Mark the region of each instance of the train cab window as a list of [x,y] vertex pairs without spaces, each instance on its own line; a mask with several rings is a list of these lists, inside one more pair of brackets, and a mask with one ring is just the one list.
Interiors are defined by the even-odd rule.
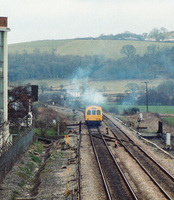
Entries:
[[87,115],[91,115],[91,110],[88,110],[87,113]]
[[97,110],[97,115],[101,115],[101,111],[99,110]]
[[92,110],[92,115],[96,115],[96,110]]

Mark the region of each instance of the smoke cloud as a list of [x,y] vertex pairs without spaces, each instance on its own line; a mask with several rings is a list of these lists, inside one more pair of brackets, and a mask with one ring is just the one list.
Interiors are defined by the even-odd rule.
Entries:
[[103,96],[100,92],[95,91],[93,88],[89,88],[84,94],[83,97],[83,101],[88,105],[100,105],[104,103],[105,101],[104,97]]
[[100,105],[104,103],[105,101],[105,100],[102,94],[94,88],[90,87],[89,86],[89,81],[90,81],[88,77],[91,72],[89,68],[88,69],[88,70],[80,68],[79,67],[75,75],[72,79],[71,83],[74,85],[74,89],[76,93],[79,93],[81,101],[87,106],[90,105]]

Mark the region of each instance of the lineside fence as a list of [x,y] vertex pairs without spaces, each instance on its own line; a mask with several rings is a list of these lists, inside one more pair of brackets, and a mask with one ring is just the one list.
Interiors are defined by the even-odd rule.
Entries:
[[0,157],[9,147],[9,145],[10,147],[12,143],[11,142],[11,135],[9,133],[9,122],[3,122],[5,123],[1,123],[0,126]]
[[0,155],[0,183],[1,183],[7,174],[12,168],[14,164],[17,160],[17,159],[22,152],[34,141],[34,129],[31,129],[26,132],[22,134],[21,134],[14,140],[12,145],[10,146],[8,150]]

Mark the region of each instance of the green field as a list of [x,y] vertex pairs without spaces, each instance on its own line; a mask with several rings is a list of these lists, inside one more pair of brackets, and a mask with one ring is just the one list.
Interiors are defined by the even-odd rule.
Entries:
[[[120,114],[124,112],[124,110],[130,108],[134,107],[139,108],[140,112],[145,112],[147,111],[147,107],[146,106],[132,105],[118,105],[111,103],[113,104],[104,104],[103,107],[106,111],[107,110],[111,107],[116,107],[118,110]],[[148,106],[148,111],[153,113],[166,114],[174,114],[174,106]]]
[[52,50],[60,47],[67,43],[68,43],[72,40],[45,40],[41,41],[38,41],[28,42],[13,44],[8,45],[8,50],[10,54],[18,53],[23,54],[26,49],[27,53],[34,53],[32,52],[36,49],[39,49],[41,53],[52,53]]
[[9,45],[9,53],[25,53],[23,52],[31,53],[36,49],[37,49],[42,53],[51,53],[53,52],[57,55],[77,55],[81,56],[88,55],[92,56],[97,55],[103,55],[107,58],[117,59],[121,57],[122,56],[120,53],[121,48],[125,45],[133,45],[136,49],[136,54],[138,54],[142,56],[146,52],[147,46],[154,45],[158,46],[160,49],[166,47],[170,48],[174,46],[174,44],[172,43],[158,42],[141,41],[121,40],[46,40],[42,41],[36,41]]

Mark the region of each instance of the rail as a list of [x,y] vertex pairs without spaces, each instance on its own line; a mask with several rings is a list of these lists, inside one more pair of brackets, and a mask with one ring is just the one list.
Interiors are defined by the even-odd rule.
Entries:
[[111,151],[105,139],[101,133],[99,128],[98,126],[98,130],[100,133],[101,137],[104,142],[104,143],[108,150],[111,156],[114,161],[115,165],[116,165],[123,179],[126,184],[127,187],[131,194],[134,199],[138,200],[138,199],[135,194],[132,188],[131,187],[131,186],[125,176],[119,165]]
[[[147,152],[142,149],[139,145],[135,144],[135,142],[119,127],[109,118],[106,116],[105,117],[109,120],[110,120],[115,127],[118,127],[116,128],[120,130],[118,131],[121,131],[133,144],[134,142],[134,145],[136,145],[138,149],[139,148],[145,155],[146,153],[146,156],[150,159],[157,165],[158,165],[158,167],[166,173],[167,173],[170,178],[174,181],[174,177],[165,170],[159,163],[150,156]],[[114,132],[111,130],[115,136],[116,136]],[[158,147],[158,148],[162,150],[162,149]]]
[[[140,139],[143,140],[146,144],[150,144],[157,149],[172,159],[174,159],[174,156],[173,156],[164,150],[154,143],[142,137],[141,133],[140,132],[136,132]],[[113,119],[116,119],[119,123],[123,124],[123,123],[120,119],[116,118]],[[109,119],[109,117],[107,115],[103,114],[103,116]],[[119,128],[121,132],[122,130],[118,127],[120,126],[116,125],[118,128],[118,130]],[[131,130],[134,131],[136,130]]]
[[[129,183],[126,178],[119,165],[113,155],[110,149],[101,133],[100,129],[98,127],[97,130],[100,135],[100,139],[104,140],[103,141],[104,146],[102,148],[105,146],[106,150],[110,156],[106,158],[108,158],[110,157],[112,164],[109,162],[106,166],[103,162],[102,165],[100,159],[103,156],[98,156],[93,139],[92,133],[91,132],[89,127],[90,138],[94,151],[97,161],[99,168],[103,181],[105,188],[106,193],[109,199],[115,198],[115,195],[120,197],[125,195],[126,197],[128,194],[129,198],[129,199],[133,199],[137,200],[138,199],[135,194]],[[113,181],[113,177],[118,180],[123,180],[118,182]],[[102,170],[103,166],[103,164],[105,165],[105,169],[104,171]],[[117,195],[116,193],[116,187],[119,192],[118,193]],[[112,175],[112,179],[108,179],[108,174],[111,178]],[[107,174],[111,169],[112,173]],[[106,168],[109,164],[110,168]],[[116,172],[114,169],[114,166],[116,170],[117,168]],[[99,140],[97,136],[97,140],[95,141]],[[113,186],[114,188],[114,193],[113,191]],[[122,191],[120,194],[120,190]],[[108,162],[109,160],[105,161]],[[112,189],[110,192],[111,187]],[[100,151],[99,148],[98,151]],[[111,167],[112,165],[113,167]],[[119,183],[119,187],[118,185]],[[102,151],[103,153],[103,150]]]
[[[167,193],[160,185],[151,175],[145,168],[141,163],[129,150],[118,137],[112,129],[110,129],[113,134],[117,139],[119,142],[125,149],[136,161],[145,172],[158,187],[165,196],[168,199],[172,199]],[[122,133],[131,141],[134,145],[135,146],[141,151],[151,160],[166,174],[167,174],[168,177],[173,181],[174,181],[174,177],[170,174],[158,163],[148,154],[138,145],[136,144],[135,143],[128,135],[109,118],[106,116],[105,116],[107,120],[108,120]]]
[[78,170],[77,168],[78,173],[77,171],[78,177],[78,192],[79,194],[78,199],[81,200],[81,160],[80,155],[81,157],[80,153],[81,139],[82,138],[81,133],[81,129],[79,133],[80,134],[79,139],[77,150],[77,154],[78,164]]
[[99,159],[99,158],[96,151],[94,143],[91,132],[88,126],[88,129],[89,133],[92,146],[94,152],[97,162],[99,168],[102,178],[106,193],[108,199],[111,200],[111,196],[107,185],[106,180],[103,173]]

